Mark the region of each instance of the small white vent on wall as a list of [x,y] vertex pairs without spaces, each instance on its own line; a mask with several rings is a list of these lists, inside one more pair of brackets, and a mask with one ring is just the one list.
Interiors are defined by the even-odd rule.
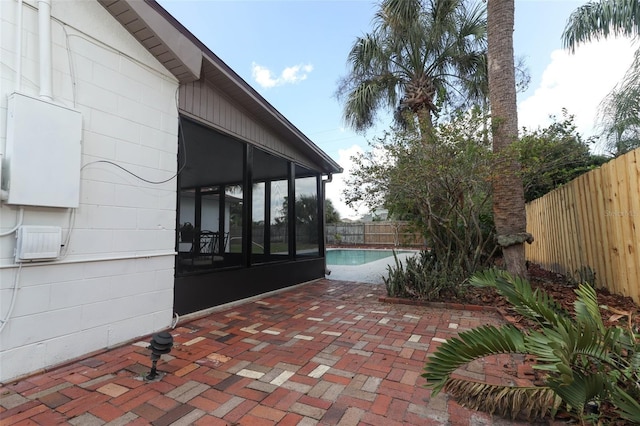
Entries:
[[16,255],[15,262],[43,261],[54,260],[59,257],[61,245],[61,228],[53,226],[22,226],[18,228],[17,236]]

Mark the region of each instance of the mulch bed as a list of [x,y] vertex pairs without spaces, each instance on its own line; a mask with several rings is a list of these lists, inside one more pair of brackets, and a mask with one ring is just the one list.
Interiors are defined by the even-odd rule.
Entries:
[[[530,264],[528,268],[529,280],[534,289],[540,289],[548,293],[553,299],[570,312],[573,312],[576,295],[577,284],[568,279],[563,275],[548,271],[535,264]],[[511,322],[518,326],[528,327],[532,324],[526,324],[524,319],[513,310],[508,302],[493,289],[469,287],[460,298],[450,294],[444,296],[450,302],[495,307]],[[614,316],[616,311],[621,312],[630,312],[635,326],[640,328],[640,307],[632,298],[610,293],[606,288],[595,288],[601,313],[606,325],[625,325],[628,318],[619,319]]]

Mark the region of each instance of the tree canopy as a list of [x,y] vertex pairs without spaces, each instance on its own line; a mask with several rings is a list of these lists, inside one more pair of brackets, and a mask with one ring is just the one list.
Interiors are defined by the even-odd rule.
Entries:
[[348,56],[350,72],[340,83],[337,93],[339,99],[344,99],[344,120],[357,131],[365,130],[373,125],[377,112],[382,109],[395,112],[396,122],[403,123],[416,119],[428,127],[443,105],[463,105],[474,99],[486,97],[486,25],[485,8],[481,3],[471,6],[461,0],[383,0],[373,20],[374,26],[373,31],[357,38]]
[[[493,232],[489,178],[491,172],[489,143],[482,126],[483,116],[478,108],[469,113],[458,113],[450,123],[439,123],[433,130],[433,142],[425,147],[418,132],[407,130],[391,131],[374,142],[371,149],[353,158],[354,166],[348,179],[344,195],[347,203],[363,203],[372,208],[384,206],[393,217],[411,222],[414,228],[422,232],[432,253],[438,260],[437,268],[441,273],[448,274],[450,281],[459,278],[461,282],[479,267],[484,266],[494,253]],[[457,278],[452,278],[455,270]]]
[[601,165],[609,159],[605,157],[592,154],[590,148],[592,140],[584,140],[577,131],[573,116],[568,114],[565,110],[561,121],[557,117],[553,117],[553,122],[547,127],[532,131],[524,129],[520,139],[516,144],[520,163],[522,167],[522,177],[525,194],[525,201],[529,202],[544,195],[552,190]]
[[340,222],[341,218],[339,211],[336,210],[331,200],[332,199],[326,199],[325,202],[325,217],[326,223],[335,223]]

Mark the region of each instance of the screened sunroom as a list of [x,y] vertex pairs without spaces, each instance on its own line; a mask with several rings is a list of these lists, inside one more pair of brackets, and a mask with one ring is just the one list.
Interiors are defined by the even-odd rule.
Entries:
[[183,314],[262,293],[324,276],[323,203],[323,186],[322,173],[230,136],[189,119],[182,118],[179,146],[179,183],[175,298],[176,312]]

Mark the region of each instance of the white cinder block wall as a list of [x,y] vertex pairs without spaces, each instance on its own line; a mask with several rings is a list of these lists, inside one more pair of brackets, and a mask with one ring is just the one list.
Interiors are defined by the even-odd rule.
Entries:
[[[169,179],[176,173],[177,134],[176,79],[95,1],[74,1],[52,0],[53,101],[82,112],[83,119],[80,205],[78,209],[24,207],[23,225],[51,225],[63,227],[63,239],[70,238],[61,258],[55,261],[19,266],[14,262],[15,234],[0,237],[0,319],[4,319],[10,311],[12,296],[16,296],[11,315],[0,335],[0,383],[80,356],[167,328],[171,323],[173,312],[174,247],[176,204],[176,180],[153,184],[141,179],[157,182]],[[7,96],[16,91],[37,97],[39,92],[37,3],[32,0],[23,3],[21,85],[16,77],[17,0],[2,0],[0,4],[0,62],[0,152],[5,153],[7,120]],[[14,228],[21,208],[1,202],[0,207],[0,232],[5,233]],[[102,161],[110,161],[136,175],[131,175],[114,165]],[[60,190],[52,186],[42,191]],[[65,167],[64,163],[50,167]]]

